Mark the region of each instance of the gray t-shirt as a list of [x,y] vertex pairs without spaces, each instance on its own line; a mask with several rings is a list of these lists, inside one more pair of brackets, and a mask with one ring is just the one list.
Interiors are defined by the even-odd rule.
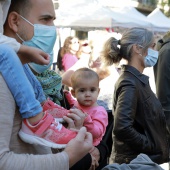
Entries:
[[21,126],[21,118],[13,97],[6,84],[1,74],[0,75],[0,111],[0,165],[0,169],[3,170],[58,170],[68,170],[69,168],[69,163],[68,156],[66,152],[56,153],[58,154],[52,154],[51,149],[47,147],[30,145],[23,142],[22,142],[18,136],[18,132]]

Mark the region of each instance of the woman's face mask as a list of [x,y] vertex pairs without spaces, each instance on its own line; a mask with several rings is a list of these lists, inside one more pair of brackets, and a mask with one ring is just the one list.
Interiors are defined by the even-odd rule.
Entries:
[[56,27],[54,26],[50,26],[39,24],[33,24],[23,17],[21,15],[21,18],[25,20],[28,23],[34,27],[34,34],[31,40],[25,41],[17,34],[17,36],[24,42],[21,44],[25,45],[38,48],[50,55],[50,63],[47,65],[41,65],[33,63],[29,63],[30,67],[35,71],[40,74],[41,73],[46,70],[52,65],[53,61],[53,49],[56,39]]
[[[150,67],[154,66],[157,62],[158,58],[158,51],[154,50],[150,48],[148,48],[147,54],[145,58],[144,59],[144,63],[145,67]],[[140,47],[145,48],[143,46],[139,45]]]
[[145,67],[150,67],[154,66],[157,62],[158,58],[158,51],[154,50],[150,48],[148,48],[148,53],[144,60]]

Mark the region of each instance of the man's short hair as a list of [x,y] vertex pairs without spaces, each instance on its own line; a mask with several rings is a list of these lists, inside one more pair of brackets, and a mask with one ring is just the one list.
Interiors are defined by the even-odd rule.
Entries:
[[26,15],[30,13],[29,12],[32,6],[33,5],[31,0],[11,0],[11,4],[9,10],[8,14],[9,13],[14,11],[25,17],[28,16]]

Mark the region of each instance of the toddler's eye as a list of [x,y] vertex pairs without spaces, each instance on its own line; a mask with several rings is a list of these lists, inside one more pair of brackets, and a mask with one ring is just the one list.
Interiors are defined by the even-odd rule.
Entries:
[[96,89],[94,88],[92,88],[91,91],[92,92],[96,91]]

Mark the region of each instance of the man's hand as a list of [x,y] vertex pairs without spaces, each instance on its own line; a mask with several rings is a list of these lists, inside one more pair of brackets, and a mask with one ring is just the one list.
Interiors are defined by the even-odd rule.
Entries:
[[85,119],[87,115],[80,110],[78,109],[70,109],[70,113],[68,113],[68,115],[63,117],[64,120],[68,123],[68,127],[66,128],[80,129],[83,125]]
[[69,167],[73,166],[73,165],[85,156],[92,148],[93,147],[92,142],[93,141],[92,136],[89,132],[87,132],[85,127],[82,127],[79,131],[76,137],[69,142],[64,150],[67,153],[69,157]]

